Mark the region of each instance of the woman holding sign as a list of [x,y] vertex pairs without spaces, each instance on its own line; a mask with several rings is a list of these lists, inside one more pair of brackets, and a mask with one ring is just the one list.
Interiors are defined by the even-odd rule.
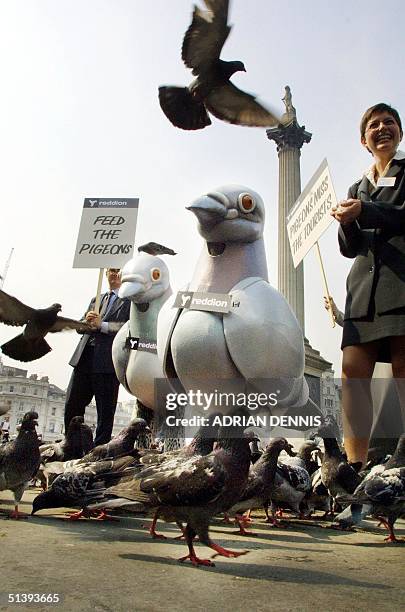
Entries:
[[362,117],[360,127],[362,145],[373,155],[374,162],[362,179],[350,187],[347,199],[341,202],[331,213],[339,223],[339,243],[341,252],[345,257],[356,258],[347,280],[347,293],[342,340],[343,360],[342,372],[343,418],[346,451],[351,462],[366,462],[373,415],[370,390],[370,381],[377,361],[391,362],[403,412],[405,412],[405,154],[397,149],[403,135],[401,120],[397,111],[385,103],[380,103],[368,109]]

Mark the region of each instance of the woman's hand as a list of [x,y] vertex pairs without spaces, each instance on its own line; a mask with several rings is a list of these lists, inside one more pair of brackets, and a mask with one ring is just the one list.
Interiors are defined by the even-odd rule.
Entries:
[[356,220],[359,216],[361,212],[361,200],[351,198],[346,200],[339,202],[338,207],[333,207],[330,214],[340,223],[343,225],[351,223]]

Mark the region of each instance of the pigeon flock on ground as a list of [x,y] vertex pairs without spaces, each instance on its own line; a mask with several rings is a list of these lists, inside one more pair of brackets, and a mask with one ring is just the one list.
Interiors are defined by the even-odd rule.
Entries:
[[[268,392],[268,381],[277,380],[277,411],[269,403],[256,414],[322,414],[310,397],[304,373],[305,357],[303,331],[284,297],[269,284],[263,233],[266,208],[260,195],[245,185],[223,185],[200,196],[186,208],[195,215],[204,246],[189,283],[176,295],[172,293],[168,267],[159,256],[177,254],[171,249],[153,241],[138,247],[138,254],[123,267],[119,297],[131,300],[130,319],[117,334],[113,346],[113,360],[119,382],[137,399],[138,416],[108,443],[94,447],[91,430],[80,416],[73,418],[62,442],[40,445],[36,431],[38,413],[26,412],[15,439],[0,445],[0,491],[11,490],[15,506],[8,518],[23,518],[18,506],[26,488],[39,479],[43,490],[33,499],[32,516],[44,510],[75,510],[67,519],[105,520],[116,515],[151,516],[150,535],[157,540],[166,537],[156,531],[158,520],[175,524],[188,549],[180,561],[210,567],[213,561],[196,554],[201,545],[226,558],[240,557],[249,551],[227,549],[213,541],[209,530],[213,521],[236,522],[239,536],[253,535],[245,527],[253,521],[251,511],[264,511],[265,521],[273,528],[287,528],[290,515],[295,520],[332,517],[331,529],[351,529],[368,516],[376,519],[387,528],[389,542],[399,542],[394,531],[395,521],[405,513],[405,434],[400,438],[394,454],[364,467],[349,462],[338,441],[332,421],[325,417],[317,432],[319,441],[306,439],[296,451],[284,437],[272,437],[269,431],[261,436],[235,421],[229,425],[217,424],[222,414],[215,402],[205,414],[207,422],[194,432],[190,443],[182,448],[149,449],[162,399],[156,391],[156,379],[170,380],[171,390],[187,392],[197,388],[210,394],[215,376],[217,389],[226,392],[230,380],[245,390],[249,384],[257,392]],[[173,125],[184,130],[199,130],[211,124],[210,114],[229,123],[247,126],[270,127],[280,124],[276,115],[229,81],[233,74],[246,69],[241,61],[224,61],[220,57],[231,27],[228,23],[229,0],[204,0],[206,11],[196,6],[182,45],[182,60],[196,78],[189,87],[160,86],[159,95],[160,107]],[[4,354],[23,363],[40,358],[51,350],[44,336],[70,328],[82,333],[93,331],[86,323],[59,316],[60,303],[44,309],[33,309],[0,289],[0,323],[24,327],[23,333],[0,346]],[[187,301],[196,293],[232,296],[232,303],[227,312],[178,305],[181,292]],[[232,406],[229,412],[244,419],[248,414],[246,406]],[[190,416],[190,405],[183,411]]]
[[[214,566],[212,560],[198,557],[194,538],[217,554],[231,559],[249,552],[225,549],[211,539],[209,528],[214,519],[237,523],[240,536],[255,535],[244,528],[252,522],[251,511],[264,509],[267,523],[275,527],[288,527],[288,519],[280,524],[279,517],[285,515],[305,519],[317,518],[315,504],[311,507],[310,501],[316,486],[323,485],[328,509],[334,519],[330,527],[336,529],[351,529],[366,517],[374,517],[388,529],[388,542],[400,542],[394,531],[394,522],[405,513],[405,434],[401,436],[395,453],[383,463],[368,467],[359,474],[348,462],[336,439],[327,437],[329,425],[327,418],[319,431],[324,441],[325,453],[314,441],[304,440],[297,454],[285,438],[273,438],[261,453],[260,458],[253,464],[248,437],[239,426],[214,426],[217,414],[211,415],[209,425],[201,427],[188,445],[177,451],[159,452],[138,447],[140,436],[149,429],[145,420],[136,418],[111,442],[92,449],[87,455],[65,460],[66,456],[71,456],[71,445],[68,439],[58,445],[40,445],[35,430],[37,414],[29,411],[24,417],[16,440],[0,446],[0,490],[12,490],[16,506],[9,518],[22,518],[18,506],[24,491],[37,474],[40,463],[58,456],[60,460],[50,462],[56,474],[48,488],[33,499],[32,516],[44,509],[75,509],[74,513],[66,514],[67,521],[82,518],[101,520],[122,514],[143,517],[150,514],[153,518],[149,531],[153,538],[165,538],[156,532],[157,520],[176,523],[189,551],[180,561],[190,560],[193,565]],[[322,460],[318,472],[310,473],[319,460],[321,456]],[[319,472],[319,483],[312,478]],[[79,421],[73,425],[77,428],[83,424]],[[77,445],[77,453],[84,454]],[[272,516],[267,512],[271,505]]]

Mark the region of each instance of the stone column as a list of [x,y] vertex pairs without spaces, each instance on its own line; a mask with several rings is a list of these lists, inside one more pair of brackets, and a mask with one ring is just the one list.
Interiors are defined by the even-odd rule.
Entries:
[[302,261],[295,270],[293,263],[286,227],[287,217],[293,205],[301,192],[300,167],[300,150],[304,143],[310,142],[312,135],[305,130],[305,126],[299,126],[296,116],[296,111],[292,104],[290,89],[287,85],[284,100],[286,112],[282,117],[279,127],[267,129],[267,137],[276,143],[279,159],[279,203],[278,226],[278,288],[287,300],[294,312],[305,335],[304,294],[304,274]]

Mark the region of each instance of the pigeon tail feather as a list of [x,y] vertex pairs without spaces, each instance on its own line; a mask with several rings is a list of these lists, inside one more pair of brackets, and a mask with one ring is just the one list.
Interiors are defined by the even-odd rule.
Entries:
[[39,359],[51,351],[51,348],[47,342],[42,338],[38,338],[34,340],[27,340],[22,333],[1,346],[1,349],[4,354],[13,359],[24,362]]
[[211,124],[211,121],[202,102],[196,100],[191,94],[187,87],[161,86],[159,89],[159,99],[160,105],[164,113],[174,126],[187,130],[196,130],[201,129]]

